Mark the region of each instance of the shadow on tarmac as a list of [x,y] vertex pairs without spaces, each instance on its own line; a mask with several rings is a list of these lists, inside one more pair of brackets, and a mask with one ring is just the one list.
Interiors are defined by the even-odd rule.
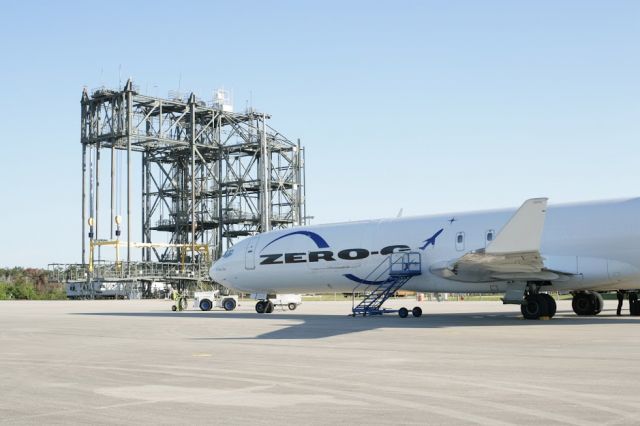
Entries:
[[[303,314],[287,312],[285,313],[259,314],[251,312],[199,311],[175,312],[112,312],[90,313],[74,313],[70,315],[117,317],[166,318],[164,317],[224,319],[284,320],[283,328],[253,337],[228,337],[194,338],[194,340],[247,340],[262,339],[269,340],[292,339],[319,339],[334,336],[373,330],[378,328],[393,329],[425,329],[461,327],[549,326],[574,326],[598,324],[640,324],[640,317],[621,316],[617,317],[613,309],[611,314],[605,311],[597,317],[576,316],[572,311],[559,311],[552,320],[524,320],[517,312],[509,313],[481,312],[475,313],[454,313],[450,314],[438,313],[433,314],[425,313],[422,317],[416,318],[410,316],[403,319],[394,314],[388,314],[383,316],[355,317],[348,315],[325,315]],[[298,324],[288,325],[287,321],[294,321]]]

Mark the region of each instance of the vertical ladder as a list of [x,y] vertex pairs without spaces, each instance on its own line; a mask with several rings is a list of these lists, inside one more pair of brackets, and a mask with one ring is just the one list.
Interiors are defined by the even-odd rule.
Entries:
[[359,314],[364,316],[371,315],[381,315],[385,313],[398,312],[395,310],[381,308],[382,304],[390,297],[392,296],[414,276],[421,274],[421,254],[418,252],[400,252],[391,254],[372,270],[362,282],[352,290],[354,294],[359,287],[366,285],[365,290],[374,285],[376,286],[359,304],[352,307],[352,314],[354,317]]

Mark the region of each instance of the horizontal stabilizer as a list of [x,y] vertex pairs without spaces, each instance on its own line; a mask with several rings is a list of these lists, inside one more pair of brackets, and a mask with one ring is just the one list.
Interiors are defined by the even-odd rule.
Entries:
[[495,238],[486,248],[485,253],[489,254],[506,253],[539,252],[547,204],[547,198],[536,198],[527,200],[523,204],[502,229]]

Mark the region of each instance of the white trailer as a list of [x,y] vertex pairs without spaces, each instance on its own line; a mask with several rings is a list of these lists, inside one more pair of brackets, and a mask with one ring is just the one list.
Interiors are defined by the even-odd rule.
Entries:
[[203,311],[208,311],[215,307],[216,308],[222,308],[227,311],[232,311],[238,306],[238,295],[233,295],[221,296],[219,290],[213,291],[194,292],[194,300],[193,307],[201,309]]
[[295,310],[302,302],[302,296],[299,294],[251,294],[251,298],[263,301],[271,302],[272,306],[276,307],[280,306],[282,307],[286,306],[290,310]]

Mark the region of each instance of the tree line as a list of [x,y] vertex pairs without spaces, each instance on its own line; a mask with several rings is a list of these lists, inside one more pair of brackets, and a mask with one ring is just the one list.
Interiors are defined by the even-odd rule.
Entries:
[[49,283],[47,271],[35,268],[0,268],[0,300],[45,300],[66,299],[66,293],[63,285],[56,283]]

